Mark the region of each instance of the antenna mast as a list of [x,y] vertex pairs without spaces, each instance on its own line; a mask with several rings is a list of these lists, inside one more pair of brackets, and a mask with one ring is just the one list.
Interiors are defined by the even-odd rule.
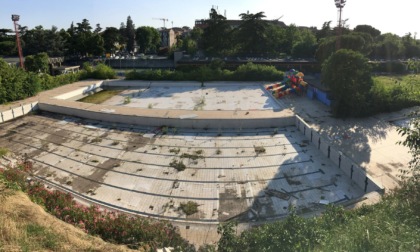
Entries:
[[16,39],[18,50],[20,62],[20,66],[23,70],[24,69],[24,65],[23,58],[22,50],[20,40],[18,29],[18,25],[17,22],[19,21],[20,17],[21,16],[17,15],[13,14],[12,17],[12,21],[14,22],[14,26],[16,35]]

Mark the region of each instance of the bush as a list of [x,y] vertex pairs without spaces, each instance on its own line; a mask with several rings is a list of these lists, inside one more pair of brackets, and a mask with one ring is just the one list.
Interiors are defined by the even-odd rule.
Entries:
[[[112,79],[116,78],[116,74],[115,70],[108,66],[105,66],[107,65],[100,63],[102,64],[98,64],[90,74],[90,77],[97,79]],[[87,72],[88,74],[89,76],[89,72]]]
[[216,61],[208,66],[202,66],[197,68],[187,67],[183,67],[175,71],[163,70],[158,70],[132,71],[126,74],[126,80],[173,80],[177,81],[184,80],[204,82],[209,81],[220,81],[224,80],[237,81],[260,81],[264,80],[269,81],[283,80],[283,73],[272,66],[259,65],[251,63],[251,62],[241,66],[235,71],[223,70],[220,68],[224,65],[220,61]]
[[43,206],[47,212],[64,221],[80,228],[87,233],[99,236],[106,241],[121,244],[125,244],[131,248],[142,248],[147,251],[154,251],[158,248],[167,247],[174,247],[183,251],[189,251],[193,250],[192,245],[182,238],[175,227],[168,222],[151,220],[147,218],[137,217],[115,212],[100,210],[99,207],[93,205],[88,207],[77,203],[70,194],[57,191],[48,190],[43,184],[36,182],[32,184],[25,183],[28,172],[31,172],[32,164],[26,161],[15,168],[11,168],[0,170],[0,178],[9,188],[21,190],[25,191],[33,201]]

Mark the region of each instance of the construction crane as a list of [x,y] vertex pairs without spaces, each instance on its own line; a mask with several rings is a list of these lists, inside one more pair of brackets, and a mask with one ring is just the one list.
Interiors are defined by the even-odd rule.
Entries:
[[166,28],[166,21],[168,21],[168,19],[162,18],[152,18],[155,20],[162,20],[163,22],[163,27]]

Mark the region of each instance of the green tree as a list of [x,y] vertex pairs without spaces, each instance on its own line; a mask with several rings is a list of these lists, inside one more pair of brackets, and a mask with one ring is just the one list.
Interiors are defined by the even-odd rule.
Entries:
[[207,22],[208,26],[204,29],[202,37],[202,46],[206,53],[210,55],[225,55],[231,53],[232,47],[232,30],[228,23],[227,24],[226,18],[222,15],[218,14],[216,10],[212,8],[210,12],[210,18]]
[[131,16],[128,16],[127,19],[125,30],[125,36],[127,40],[127,43],[126,48],[127,52],[134,52],[135,40],[135,33],[136,33],[134,24],[131,18]]
[[49,69],[49,58],[47,54],[45,53],[39,53],[34,56],[35,55],[30,55],[25,57],[25,66],[28,71],[39,73],[48,73]]
[[217,229],[217,233],[221,236],[219,240],[217,245],[218,249],[217,251],[222,252],[231,252],[238,251],[237,242],[237,238],[235,234],[234,228],[236,227],[236,223],[232,222],[229,222],[220,224],[219,225]]
[[36,26],[35,28],[30,30],[26,31],[22,38],[25,42],[25,45],[23,47],[23,53],[26,55],[34,55],[39,53],[44,52],[51,56],[60,56],[64,55],[65,49],[65,41],[56,27],[54,26],[50,29],[45,29],[41,26]]
[[404,46],[402,42],[400,37],[394,34],[388,33],[380,35],[376,38],[376,42],[373,48],[372,56],[376,58],[391,60],[397,59],[401,58],[404,54]]
[[374,38],[375,38],[381,34],[381,31],[380,31],[373,27],[369,25],[358,25],[352,30],[355,32],[361,32],[369,34]]
[[294,44],[291,51],[291,55],[294,57],[302,58],[309,57],[307,58],[312,58],[314,57],[317,46],[316,39],[315,35],[308,29],[302,29],[300,33],[301,40],[295,43]]
[[237,43],[240,44],[240,52],[247,54],[256,54],[260,55],[266,52],[268,42],[267,30],[268,23],[261,19],[265,17],[264,12],[259,12],[254,14],[250,13],[242,13],[239,15],[242,20],[237,35]]
[[155,28],[146,26],[143,26],[136,29],[136,39],[137,43],[140,48],[140,52],[144,53],[148,51],[156,51],[160,44],[160,37],[159,33]]
[[4,29],[0,29],[0,55],[7,56],[17,55],[16,44],[15,40],[16,38],[12,34],[13,31],[9,29],[6,29],[2,28]]
[[338,117],[355,116],[361,116],[368,112],[368,96],[372,86],[373,82],[371,75],[370,66],[368,63],[368,59],[361,54],[361,53],[345,49],[341,49],[330,56],[322,65],[322,80],[327,86],[329,88],[333,98],[332,109],[333,115]]
[[[348,34],[341,36],[341,49],[347,49],[359,52],[366,56],[370,54],[372,50],[372,40],[369,34],[353,33]],[[325,60],[336,51],[336,39],[335,35],[334,37],[330,37],[325,39],[319,44],[315,54],[316,59],[321,62]]]
[[104,48],[106,52],[114,53],[115,51],[119,49],[118,45],[119,46],[121,42],[121,35],[118,29],[114,27],[107,27],[101,35],[104,41]]
[[332,21],[326,21],[328,22],[324,22],[322,27],[318,32],[317,30],[316,37],[318,42],[319,42],[323,39],[324,39],[333,35],[335,35],[331,27],[331,25]]

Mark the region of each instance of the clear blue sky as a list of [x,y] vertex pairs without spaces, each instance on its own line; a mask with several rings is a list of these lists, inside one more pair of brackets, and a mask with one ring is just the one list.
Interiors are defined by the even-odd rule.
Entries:
[[[169,20],[166,25],[167,27],[176,26],[188,26],[193,27],[195,19],[207,18],[209,11],[214,4],[223,15],[226,9],[227,19],[239,19],[239,14],[246,12],[254,13],[263,11],[269,20],[283,16],[281,20],[288,25],[293,23],[299,26],[315,26],[320,28],[325,21],[333,21],[332,25],[336,25],[337,17],[337,11],[333,0],[210,0],[179,1],[169,0],[1,0],[0,7],[0,28],[14,28],[11,19],[11,14],[19,14],[21,18],[19,23],[30,28],[41,25],[45,28],[49,28],[53,25],[67,30],[73,20],[75,24],[86,18],[93,28],[99,22],[102,28],[111,26],[119,28],[121,22],[126,22],[127,16],[131,16],[136,27],[143,26],[162,27],[164,22],[152,18],[164,18]],[[402,36],[409,32],[413,33],[418,32],[418,39],[420,35],[419,17],[418,12],[420,5],[419,0],[388,0],[384,1],[378,0],[348,0],[343,10],[343,19],[348,19],[347,23],[351,29],[360,24],[369,24],[385,33],[390,32]]]

